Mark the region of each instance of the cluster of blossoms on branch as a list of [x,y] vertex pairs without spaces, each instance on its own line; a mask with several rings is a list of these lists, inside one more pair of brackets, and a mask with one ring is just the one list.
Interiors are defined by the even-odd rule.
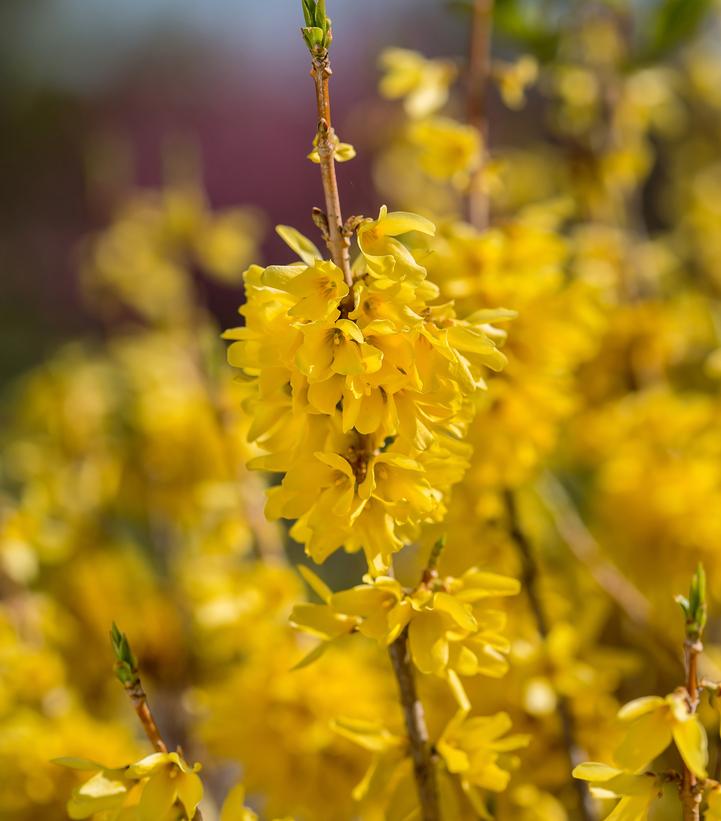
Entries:
[[291,265],[250,268],[245,277],[247,300],[240,310],[247,324],[225,333],[232,341],[228,361],[240,370],[248,392],[244,410],[254,419],[249,436],[268,453],[252,461],[252,467],[284,473],[281,484],[270,491],[266,515],[297,520],[290,533],[316,562],[321,562],[337,549],[364,550],[372,576],[386,572],[392,554],[418,537],[420,525],[443,520],[449,488],[462,477],[471,451],[463,438],[474,412],[474,395],[483,388],[486,371],[502,369],[506,359],[496,345],[504,335],[489,323],[513,316],[506,310],[480,310],[460,320],[450,302],[437,304],[438,290],[399,237],[415,232],[433,235],[433,223],[417,215],[383,209],[376,220],[363,220],[357,228],[358,250],[350,289],[339,267],[323,257],[310,241],[285,226],[278,230],[302,260]]
[[[702,640],[707,621],[706,580],[705,572],[700,564],[692,580],[689,597],[677,596],[686,620],[684,649],[685,653],[686,683],[669,695],[641,697],[623,706],[617,715],[624,729],[621,741],[614,753],[616,767],[597,762],[587,762],[579,765],[572,771],[576,778],[590,783],[599,798],[620,799],[605,821],[645,821],[657,800],[663,796],[666,786],[676,786],[684,821],[694,821],[701,818],[701,806],[705,804],[704,821],[717,821],[721,816],[721,783],[708,775],[709,758],[707,733],[697,713],[704,690],[716,702],[720,686],[718,682],[703,680],[699,674],[699,657],[703,650]],[[673,769],[656,772],[649,769],[667,750],[673,744],[682,762],[681,771]]]

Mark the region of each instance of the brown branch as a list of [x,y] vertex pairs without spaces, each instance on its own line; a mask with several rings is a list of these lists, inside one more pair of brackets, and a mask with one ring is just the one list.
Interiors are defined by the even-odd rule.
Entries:
[[481,140],[481,156],[479,166],[474,173],[470,183],[467,206],[469,222],[481,231],[488,227],[490,215],[490,205],[488,195],[483,186],[482,175],[486,163],[489,128],[487,113],[488,84],[491,68],[491,37],[494,0],[474,0],[471,26],[467,83],[467,122],[479,132]]
[[168,749],[161,735],[151,711],[148,702],[147,697],[139,677],[132,682],[124,685],[135,711],[148,738],[156,751],[162,753],[167,753]]
[[[686,673],[686,686],[689,710],[692,714],[696,712],[699,702],[698,673],[698,658],[703,649],[703,645],[700,638],[693,640],[687,638],[684,645]],[[683,770],[683,779],[680,793],[683,809],[683,815],[684,821],[699,821],[700,817],[701,793],[697,788],[697,778],[684,763]]]
[[422,821],[440,821],[440,804],[432,751],[429,741],[423,705],[417,695],[411,660],[408,651],[407,627],[389,647],[389,653],[396,679],[402,704],[418,794]]
[[[136,673],[134,680],[123,684],[147,737],[155,750],[160,753],[168,753],[168,748],[161,735],[152,713],[139,675]],[[202,811],[198,807],[193,816],[192,821],[203,821]]]
[[[512,491],[508,489],[503,493],[510,536],[516,545],[522,564],[521,584],[529,602],[539,635],[545,644],[549,634],[549,624],[539,592],[540,572],[532,546],[521,527],[515,497]],[[570,765],[569,771],[585,760],[586,756],[577,741],[577,729],[569,701],[563,694],[557,693],[558,712],[561,722],[563,741]],[[579,805],[580,817],[585,821],[596,821],[596,812],[586,783],[578,779],[572,779]]]
[[[329,79],[332,72],[327,49],[317,49],[313,52],[311,73],[315,86],[318,123],[317,127],[316,146],[319,158],[322,182],[324,193],[328,231],[327,244],[334,263],[341,269],[348,288],[352,289],[353,282],[350,264],[349,239],[343,229],[343,221],[336,175],[334,154],[337,143],[337,139],[331,123],[329,87]],[[348,302],[352,307],[352,293],[348,294]]]

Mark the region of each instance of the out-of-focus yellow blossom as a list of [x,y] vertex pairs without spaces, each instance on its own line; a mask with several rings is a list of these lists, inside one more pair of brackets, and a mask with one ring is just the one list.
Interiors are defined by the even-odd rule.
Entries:
[[622,766],[630,770],[638,770],[650,763],[664,751],[673,741],[688,768],[699,778],[707,778],[706,768],[708,761],[708,746],[706,733],[697,715],[689,711],[686,693],[674,693],[664,698],[655,696],[639,698],[625,705],[619,712],[619,718],[628,724],[624,739],[614,754],[616,761]]
[[246,791],[244,785],[240,784],[235,786],[228,794],[221,810],[220,821],[258,821],[258,816],[254,811],[245,806],[245,799]]
[[512,808],[512,818],[518,821],[567,821],[568,817],[562,803],[552,795],[537,788],[529,783],[517,787],[510,791],[509,801]]
[[392,553],[414,537],[422,523],[442,519],[447,489],[461,477],[467,454],[458,442],[473,414],[473,395],[483,387],[486,369],[500,369],[506,361],[494,342],[501,335],[488,323],[508,316],[507,312],[488,310],[459,320],[451,304],[432,305],[439,291],[426,280],[426,272],[398,237],[410,232],[433,233],[434,225],[419,215],[389,211],[383,206],[377,220],[367,220],[358,227],[359,255],[354,263],[353,311],[345,305],[346,289],[334,264],[317,260],[313,244],[284,228],[281,233],[304,263],[246,271],[247,302],[240,310],[247,324],[225,334],[234,341],[228,351],[229,362],[242,371],[248,396],[243,406],[254,420],[248,435],[268,453],[250,462],[253,467],[285,473],[282,482],[269,493],[268,516],[297,519],[291,533],[319,563],[340,547],[353,551],[364,549],[372,574],[385,572]]
[[447,60],[429,60],[417,52],[398,48],[384,50],[380,58],[380,64],[384,74],[380,82],[380,93],[388,99],[404,98],[404,108],[411,117],[424,117],[442,107],[448,99],[448,90],[456,75],[455,65]]
[[600,797],[617,797],[621,799],[610,814],[606,817],[605,821],[646,821],[651,804],[658,798],[661,792],[659,780],[654,773],[644,773],[638,774],[618,769],[596,762],[589,762],[576,766],[572,776],[591,783],[593,793]]
[[192,282],[188,274],[188,265],[198,265],[206,274],[225,282],[238,282],[243,269],[257,252],[257,239],[261,226],[259,218],[251,210],[238,208],[215,214],[209,210],[201,191],[194,186],[170,188],[159,194],[141,193],[128,202],[110,229],[97,237],[90,245],[82,277],[88,295],[106,311],[116,312],[115,301],[119,300],[149,320],[175,323],[196,311]]
[[4,602],[0,611],[0,806],[4,815],[16,821],[32,821],[41,814],[43,818],[60,818],[68,794],[75,780],[70,772],[62,770],[49,762],[52,757],[66,754],[70,750],[81,756],[111,755],[120,759],[134,755],[138,751],[128,729],[114,720],[93,718],[81,705],[63,656],[54,647],[57,633],[62,630],[57,606],[49,608],[44,596],[16,595]]
[[353,797],[353,789],[361,780],[367,764],[364,752],[333,730],[333,721],[341,716],[363,721],[378,720],[392,724],[396,719],[397,697],[386,671],[362,645],[345,645],[327,654],[317,663],[294,670],[290,669],[304,651],[286,627],[281,627],[266,652],[254,652],[244,664],[225,670],[222,680],[205,687],[198,694],[199,708],[207,715],[201,723],[201,738],[214,759],[237,761],[243,768],[243,781],[249,793],[263,795],[265,809],[271,817],[289,814],[326,821],[352,816],[358,809]]
[[[591,513],[598,538],[603,539],[609,554],[624,573],[643,588],[654,606],[654,620],[672,629],[674,615],[665,604],[674,593],[681,578],[688,575],[695,561],[702,557],[714,579],[718,570],[718,546],[721,535],[721,515],[718,503],[721,486],[719,419],[721,409],[714,398],[699,392],[678,393],[660,387],[621,396],[618,400],[594,406],[573,426],[573,452],[578,464],[589,470]],[[649,550],[666,571],[651,584],[646,583]]]
[[[235,786],[229,793],[222,807],[219,821],[258,821],[258,815],[252,810],[245,806],[245,795],[246,791],[244,785],[240,784]],[[276,819],[276,821],[294,821],[290,818]]]
[[176,752],[166,753],[154,753],[133,764],[119,768],[108,768],[88,760],[73,758],[58,758],[55,763],[75,769],[96,772],[89,780],[75,790],[68,804],[68,815],[74,819],[89,818],[100,812],[106,813],[109,821],[143,821],[153,819],[157,821],[192,821],[203,794],[203,785],[197,773],[201,766],[197,764],[191,767]]
[[567,283],[562,269],[568,253],[567,245],[551,229],[557,225],[558,217],[550,216],[550,229],[544,223],[542,208],[481,234],[462,224],[446,224],[428,245],[428,266],[434,280],[438,282],[443,297],[452,298],[468,310],[483,309],[497,303],[517,312],[504,350],[509,362],[502,372],[489,381],[488,391],[480,397],[481,411],[469,430],[474,447],[471,472],[477,504],[484,500],[479,488],[517,485],[527,480],[543,458],[554,448],[560,424],[577,406],[573,378],[576,367],[595,352],[604,323],[598,291],[583,282]]
[[528,745],[531,736],[523,735],[506,735],[512,726],[510,718],[505,712],[486,717],[462,717],[452,720],[446,728],[435,746],[449,771],[458,775],[462,782],[472,787],[498,792],[505,790],[511,777],[509,769],[518,765],[518,759],[510,753]]
[[498,85],[503,100],[508,107],[516,110],[522,108],[525,103],[527,88],[536,82],[538,75],[538,64],[535,58],[529,55],[525,55],[511,63],[496,61],[493,66],[493,73]]
[[472,171],[476,168],[480,161],[482,145],[478,130],[448,118],[436,116],[413,123],[408,127],[408,141],[418,154],[418,161],[424,172],[434,179],[451,182],[460,189],[467,185]]

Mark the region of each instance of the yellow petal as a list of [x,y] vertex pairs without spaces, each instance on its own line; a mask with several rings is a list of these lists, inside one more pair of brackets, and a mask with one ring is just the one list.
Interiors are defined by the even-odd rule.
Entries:
[[647,713],[665,706],[667,701],[663,698],[658,696],[649,696],[636,699],[624,705],[618,712],[618,717],[622,720],[633,720]]
[[576,766],[572,772],[572,777],[585,781],[601,783],[605,782],[623,773],[623,770],[598,762],[585,762]]
[[351,631],[355,625],[354,621],[335,614],[327,605],[299,604],[294,607],[290,617],[290,624],[311,634],[326,639],[333,638]]
[[657,710],[643,714],[629,725],[625,738],[616,751],[614,757],[619,764],[630,770],[637,770],[647,765],[663,752],[671,742],[672,738],[671,727],[666,718],[664,711]]
[[409,646],[411,655],[415,665],[424,674],[441,674],[448,662],[449,650],[448,642],[443,635],[443,629],[439,618],[431,614],[421,613],[411,620],[409,627]]
[[310,587],[319,597],[324,603],[328,603],[332,594],[331,590],[320,578],[315,572],[305,565],[297,565],[297,570]]
[[379,215],[378,226],[382,234],[388,236],[395,236],[412,231],[418,231],[425,234],[433,236],[436,230],[435,225],[430,220],[417,214],[408,212],[394,211]]
[[244,803],[245,799],[245,789],[243,785],[239,784],[232,788],[228,794],[221,810],[220,821],[257,821],[257,815],[251,810],[245,807]]
[[698,778],[705,779],[707,775],[706,769],[708,762],[708,746],[706,733],[697,716],[693,715],[683,722],[674,721],[672,731],[674,741],[686,765]]
[[105,810],[109,810],[121,806],[126,796],[128,787],[126,783],[119,779],[107,777],[106,773],[97,773],[90,780],[74,791],[67,807],[68,814],[71,819],[80,819],[87,818],[96,813]]
[[443,612],[449,615],[461,628],[470,632],[477,630],[478,625],[468,606],[460,601],[455,597],[447,593],[440,592],[434,595],[433,605],[433,609]]
[[201,780],[194,772],[189,773],[183,773],[180,777],[176,777],[177,796],[184,808],[189,819],[193,819],[196,809],[202,798],[203,794],[203,786]]
[[611,814],[607,816],[606,821],[647,821],[650,803],[653,799],[652,795],[648,796],[643,796],[625,797],[621,799],[614,809]]
[[162,770],[155,773],[148,781],[143,790],[138,806],[138,813],[139,821],[165,821],[166,816],[172,807],[176,797],[176,779],[171,779],[169,771]]
[[296,252],[301,260],[307,265],[311,266],[315,261],[323,258],[321,253],[312,241],[308,239],[294,228],[290,226],[282,225],[276,226],[276,232],[291,249]]

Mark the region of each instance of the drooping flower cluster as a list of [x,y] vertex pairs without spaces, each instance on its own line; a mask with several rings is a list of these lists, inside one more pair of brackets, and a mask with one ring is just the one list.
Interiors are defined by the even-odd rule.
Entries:
[[101,812],[111,821],[130,821],[134,819],[156,819],[160,821],[177,821],[181,819],[193,819],[203,794],[203,785],[197,773],[201,765],[189,766],[177,752],[165,753],[156,752],[128,766],[119,768],[108,768],[89,760],[70,758],[58,759],[56,763],[78,770],[94,772],[89,780],[75,790],[68,804],[68,815],[74,819],[90,818]]
[[460,578],[438,578],[435,574],[411,591],[405,590],[395,577],[366,578],[365,583],[333,594],[306,570],[304,574],[324,600],[324,604],[304,604],[296,606],[291,617],[294,624],[327,641],[352,632],[358,632],[385,645],[391,644],[407,627],[410,655],[420,673],[446,677],[484,675],[501,676],[508,670],[504,655],[508,650],[508,643],[502,632],[505,622],[505,612],[487,606],[486,599],[518,594],[520,586],[516,580],[471,568]]
[[[579,765],[573,770],[574,777],[589,782],[600,797],[621,798],[607,819],[627,819],[631,821],[642,821],[647,818],[650,807],[663,793],[663,776],[647,770],[673,741],[686,768],[699,780],[707,779],[708,747],[706,732],[697,715],[690,709],[686,692],[681,688],[681,692],[675,692],[665,697],[643,697],[626,704],[619,712],[619,719],[626,724],[626,732],[614,755],[619,768],[596,762],[587,762]],[[711,803],[716,802],[716,796],[712,793]],[[712,814],[704,817],[714,818]]]
[[299,264],[250,268],[245,275],[247,302],[240,310],[247,324],[227,332],[230,363],[241,370],[249,392],[244,407],[253,420],[248,436],[268,453],[252,461],[254,467],[284,473],[281,485],[271,490],[266,511],[270,518],[297,519],[291,532],[317,563],[339,548],[365,551],[372,575],[385,571],[392,553],[417,536],[420,524],[442,519],[448,488],[462,477],[470,453],[462,437],[473,415],[474,394],[483,387],[486,370],[502,368],[506,360],[495,344],[502,334],[488,323],[513,316],[504,310],[483,310],[459,320],[451,303],[434,304],[439,289],[426,279],[426,272],[398,237],[411,232],[434,234],[434,225],[422,217],[404,212],[388,213],[384,206],[377,219],[364,221],[358,229],[358,254],[351,293],[339,268],[291,228],[278,231],[301,258]]

